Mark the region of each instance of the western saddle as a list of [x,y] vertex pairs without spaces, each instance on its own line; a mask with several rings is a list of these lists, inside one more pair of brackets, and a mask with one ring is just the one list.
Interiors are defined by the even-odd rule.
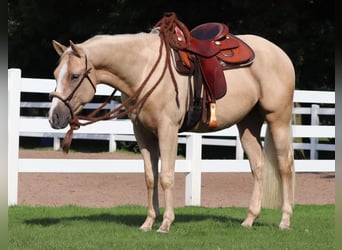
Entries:
[[[251,65],[254,59],[254,52],[244,41],[229,33],[229,27],[222,23],[212,22],[202,24],[194,28],[189,32],[188,28],[181,22],[177,19],[177,24],[174,28],[174,33],[176,40],[180,46],[174,47],[172,52],[176,69],[180,74],[189,75],[190,99],[190,103],[188,111],[182,126],[180,132],[188,130],[195,126],[200,119],[210,128],[217,128],[216,111],[216,100],[224,96],[227,90],[227,86],[223,70],[225,70],[242,67]],[[192,76],[194,85],[192,89],[191,82]]]

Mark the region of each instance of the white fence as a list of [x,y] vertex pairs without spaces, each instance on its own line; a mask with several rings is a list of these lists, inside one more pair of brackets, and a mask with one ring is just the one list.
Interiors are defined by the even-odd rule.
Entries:
[[[67,129],[56,131],[51,128],[46,118],[38,117],[20,117],[20,107],[26,107],[31,104],[20,103],[20,92],[35,93],[50,93],[55,87],[55,81],[50,79],[35,79],[21,78],[21,71],[17,69],[8,69],[8,99],[9,103],[8,132],[9,143],[8,160],[8,205],[17,204],[18,188],[18,173],[38,172],[51,173],[143,173],[143,160],[111,160],[99,159],[95,160],[83,159],[19,159],[19,137],[24,135],[44,137],[63,137]],[[201,189],[201,172],[250,172],[248,160],[244,159],[242,149],[238,137],[237,127],[233,127],[217,132],[200,134],[190,133],[180,133],[179,138],[179,143],[186,143],[186,159],[176,159],[175,171],[185,173],[185,205],[200,205]],[[322,108],[317,104],[335,104],[335,92],[299,91],[295,91],[294,102],[313,104],[309,108],[294,108],[294,114],[311,114],[311,125],[293,125],[293,134],[294,138],[310,138],[310,143],[294,143],[294,148],[310,150],[311,160],[295,160],[295,167],[297,172],[335,172],[335,160],[317,160],[317,150],[335,151],[335,144],[320,144],[318,138],[335,138],[335,126],[323,126],[319,125],[318,115],[335,115],[335,108]],[[117,140],[130,140],[134,137],[132,125],[129,120],[101,121],[75,131],[75,137],[86,138],[90,135],[94,138],[103,138],[110,135],[109,140],[113,143]],[[236,146],[236,154],[233,159],[225,160],[202,160],[202,144],[215,145]],[[97,95],[109,95],[112,90],[104,85],[99,85],[97,89]],[[47,107],[48,103],[40,103],[38,107]],[[262,137],[265,133],[265,125],[262,130]],[[234,138],[227,141],[227,137]],[[226,139],[217,139],[224,136]]]

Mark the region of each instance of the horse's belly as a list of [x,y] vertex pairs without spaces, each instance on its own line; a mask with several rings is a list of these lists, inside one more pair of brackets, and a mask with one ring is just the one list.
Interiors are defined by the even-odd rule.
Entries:
[[209,128],[205,123],[201,121],[195,125],[197,126],[190,130],[193,132],[211,132],[221,130],[227,128],[228,128],[239,122],[245,117],[246,117],[255,105],[256,102],[240,102],[241,105],[237,104],[228,104],[220,103],[218,100],[217,105],[216,111],[217,123],[217,127],[215,128]]

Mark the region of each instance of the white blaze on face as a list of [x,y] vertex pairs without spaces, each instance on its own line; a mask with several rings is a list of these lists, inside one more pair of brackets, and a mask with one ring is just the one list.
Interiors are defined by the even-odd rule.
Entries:
[[[56,80],[56,92],[62,93],[62,82],[63,78],[67,72],[68,71],[68,67],[67,63],[64,63],[61,68],[59,72],[58,76]],[[51,105],[50,111],[51,110],[52,112],[60,100],[58,98],[53,98]]]
[[62,89],[62,80],[64,76],[67,72],[68,67],[67,64],[68,63],[64,63],[62,66],[58,75],[57,81],[56,92],[60,92]]

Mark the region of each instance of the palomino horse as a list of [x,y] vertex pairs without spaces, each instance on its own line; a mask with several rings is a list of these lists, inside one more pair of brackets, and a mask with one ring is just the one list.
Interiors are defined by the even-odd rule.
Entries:
[[[151,230],[159,213],[158,184],[159,179],[165,195],[163,221],[157,232],[169,232],[171,224],[175,220],[173,201],[174,171],[178,142],[178,133],[186,114],[189,96],[188,77],[177,73],[172,63],[167,67],[162,62],[167,61],[170,53],[164,45],[158,30],[147,33],[96,36],[80,44],[70,43],[69,48],[53,40],[53,46],[61,58],[54,74],[57,85],[55,91],[51,93],[52,102],[49,114],[49,122],[53,128],[58,129],[66,127],[74,117],[94,96],[97,83],[104,83],[121,91],[123,101],[133,124],[136,138],[143,158],[148,200],[147,218],[140,228],[145,231]],[[220,130],[236,124],[238,128],[243,147],[248,157],[254,180],[252,195],[247,215],[241,226],[250,227],[261,212],[261,207],[281,207],[282,213],[279,228],[289,229],[294,197],[294,174],[291,122],[295,75],[293,66],[287,55],[277,46],[264,38],[253,35],[241,35],[237,36],[254,50],[255,56],[254,62],[247,67],[225,70],[224,73],[228,83],[226,94],[216,102],[217,128],[210,128],[200,120],[190,131],[197,132],[204,132]],[[265,138],[265,148],[262,147],[260,133],[263,121],[267,121],[267,130]],[[160,156],[161,170],[158,174],[158,162]]]

